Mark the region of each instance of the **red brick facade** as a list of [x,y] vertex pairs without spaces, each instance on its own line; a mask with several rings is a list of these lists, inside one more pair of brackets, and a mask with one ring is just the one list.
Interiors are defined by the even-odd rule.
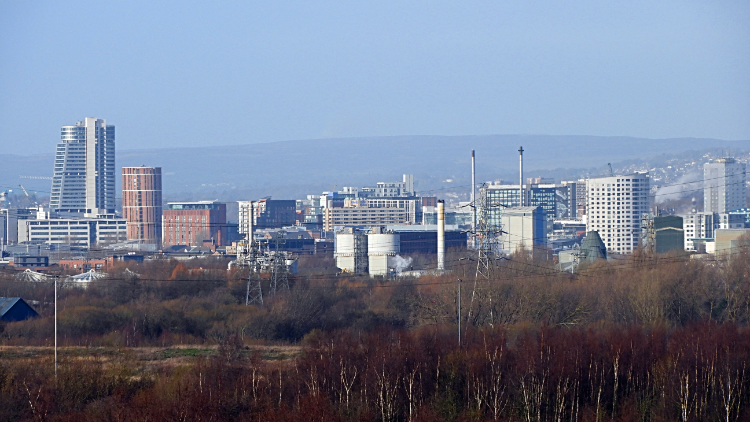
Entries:
[[122,184],[123,188],[122,197],[123,217],[127,220],[128,240],[139,240],[145,243],[160,245],[161,241],[162,230],[161,226],[162,216],[162,191],[161,168],[157,167],[122,167]]
[[175,245],[203,246],[205,240],[212,240],[216,246],[225,246],[227,237],[226,210],[226,203],[207,202],[175,203],[169,203],[163,213],[163,244],[165,248]]

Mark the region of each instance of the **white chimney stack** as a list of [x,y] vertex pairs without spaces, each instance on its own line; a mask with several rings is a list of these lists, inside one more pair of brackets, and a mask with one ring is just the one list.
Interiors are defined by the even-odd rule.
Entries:
[[445,270],[444,264],[445,252],[445,225],[444,204],[444,200],[438,200],[437,205],[437,270],[441,272]]
[[521,185],[519,187],[520,191],[520,206],[524,207],[524,194],[523,167],[523,153],[524,151],[522,146],[520,146],[518,152],[519,152],[520,162],[519,184]]
[[476,236],[477,214],[477,207],[475,193],[476,193],[475,170],[475,152],[476,151],[472,150],[471,157],[471,179],[472,187],[471,194],[472,218],[472,245],[476,248]]

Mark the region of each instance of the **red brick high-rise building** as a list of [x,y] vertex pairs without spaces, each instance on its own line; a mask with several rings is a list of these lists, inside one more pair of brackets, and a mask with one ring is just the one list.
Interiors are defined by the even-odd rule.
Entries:
[[137,240],[143,243],[160,245],[162,230],[161,224],[162,216],[162,190],[161,167],[122,167],[122,199],[123,217],[127,220],[128,240]]
[[197,202],[182,202],[168,203],[163,213],[162,223],[163,227],[163,244],[165,248],[176,245],[203,246],[207,241],[216,246],[226,246],[227,239],[226,204],[213,201],[201,201]]

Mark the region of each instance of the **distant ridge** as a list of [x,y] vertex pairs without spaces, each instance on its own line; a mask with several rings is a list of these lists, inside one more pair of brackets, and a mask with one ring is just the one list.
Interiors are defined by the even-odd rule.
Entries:
[[[522,144],[524,148],[524,167],[528,175],[551,175],[555,177],[576,177],[579,173],[604,168],[608,162],[615,163],[627,160],[651,160],[660,155],[673,155],[688,151],[750,150],[750,141],[730,141],[694,138],[652,139],[629,137],[522,135],[433,136],[427,135],[296,140],[215,147],[162,148],[130,150],[122,148],[123,140],[118,141],[117,167],[145,165],[162,167],[165,199],[213,199],[230,200],[271,195],[278,198],[301,197],[337,187],[369,185],[379,181],[399,180],[403,173],[414,173],[417,187],[421,192],[469,184],[470,150],[475,149],[477,156],[477,177],[478,181],[517,178],[517,149]],[[54,144],[50,144],[50,153],[26,156],[0,154],[0,186],[4,189],[17,187],[20,182],[30,190],[49,191],[49,180],[18,179],[18,175],[49,176],[52,170]],[[453,183],[443,183],[447,179],[452,179]]]

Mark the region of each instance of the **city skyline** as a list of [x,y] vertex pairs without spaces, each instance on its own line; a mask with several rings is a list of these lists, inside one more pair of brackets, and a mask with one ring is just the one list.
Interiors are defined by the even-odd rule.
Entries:
[[38,0],[0,3],[0,171],[0,420],[453,421],[750,420],[750,105],[750,4],[747,0],[511,1],[477,0],[469,2],[399,1],[253,2]]

